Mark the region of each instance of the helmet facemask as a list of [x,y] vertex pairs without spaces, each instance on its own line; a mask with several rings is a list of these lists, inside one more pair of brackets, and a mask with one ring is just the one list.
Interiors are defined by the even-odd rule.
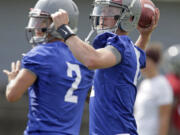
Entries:
[[126,8],[118,4],[110,4],[106,2],[108,1],[102,1],[100,2],[95,2],[94,8],[91,15],[90,16],[92,27],[98,34],[106,32],[106,31],[115,33],[118,28],[118,25],[121,20],[123,12]]
[[41,44],[48,42],[50,40],[49,36],[50,36],[49,34],[52,30],[52,22],[51,18],[49,14],[36,9],[32,9],[29,14],[29,22],[27,27],[26,28],[26,33],[27,39],[29,42],[29,43],[34,45]]

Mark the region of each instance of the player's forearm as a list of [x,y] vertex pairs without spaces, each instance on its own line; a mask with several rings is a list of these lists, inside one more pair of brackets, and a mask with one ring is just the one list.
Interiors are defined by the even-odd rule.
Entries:
[[9,102],[14,102],[20,99],[27,90],[35,81],[37,77],[35,74],[26,69],[21,69],[16,77],[12,80],[11,80],[7,86],[6,91],[6,97]]
[[20,96],[15,95],[13,91],[15,91],[16,87],[15,89],[14,82],[15,84],[14,80],[11,80],[7,86],[6,89],[6,97],[9,102],[14,102],[20,99],[21,96],[19,95]]
[[99,57],[97,52],[93,47],[88,44],[84,42],[76,36],[73,36],[69,38],[66,42],[66,43],[71,51],[72,51],[73,55],[83,64],[90,69],[93,69],[93,65],[95,64],[98,57]]
[[140,35],[137,40],[135,44],[137,45],[135,46],[137,46],[144,50],[146,49],[147,45],[149,42],[151,38],[151,35]]

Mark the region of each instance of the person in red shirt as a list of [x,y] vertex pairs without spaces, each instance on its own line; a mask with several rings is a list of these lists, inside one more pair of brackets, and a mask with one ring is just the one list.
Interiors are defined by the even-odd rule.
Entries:
[[164,67],[167,67],[167,72],[168,72],[166,76],[170,83],[173,89],[174,97],[174,101],[172,113],[170,133],[172,135],[180,135],[180,44],[178,45],[173,45],[168,48],[165,52],[164,56],[165,58],[166,63],[167,61],[167,66]]

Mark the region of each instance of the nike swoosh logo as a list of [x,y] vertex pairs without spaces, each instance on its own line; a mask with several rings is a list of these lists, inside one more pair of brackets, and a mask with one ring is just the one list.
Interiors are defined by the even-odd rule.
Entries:
[[66,35],[69,33],[67,32],[63,30],[62,30],[65,34]]

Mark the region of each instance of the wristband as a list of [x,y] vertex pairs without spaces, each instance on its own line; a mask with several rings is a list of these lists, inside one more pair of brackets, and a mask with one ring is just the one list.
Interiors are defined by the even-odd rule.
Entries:
[[57,32],[61,35],[64,40],[65,41],[70,37],[74,35],[76,35],[71,29],[68,25],[64,24],[60,26],[57,30]]

